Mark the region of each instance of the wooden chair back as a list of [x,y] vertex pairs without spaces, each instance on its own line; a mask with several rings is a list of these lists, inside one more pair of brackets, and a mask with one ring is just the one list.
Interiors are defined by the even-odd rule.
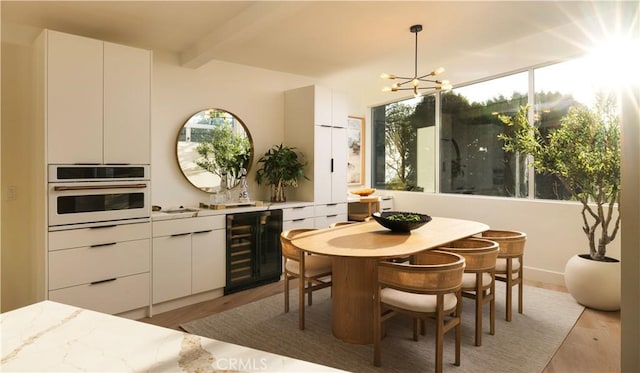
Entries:
[[510,230],[489,230],[480,234],[479,237],[488,239],[497,242],[500,250],[499,257],[503,258],[510,257],[518,257],[523,255],[526,241],[526,234],[522,232]]
[[[467,238],[455,241],[437,249],[440,250],[458,254],[465,258],[465,272],[470,273],[486,272],[494,270],[496,265],[496,260],[499,253],[499,246],[497,242],[485,239],[475,238]],[[420,261],[420,254],[418,254],[415,260]]]
[[409,292],[423,294],[442,294],[456,292],[461,288],[465,262],[464,258],[460,255],[434,250],[429,250],[423,254],[424,265],[416,265],[383,261],[379,262],[378,267],[378,283],[383,287],[388,287]]
[[282,256],[288,259],[296,261],[301,261],[302,251],[296,247],[291,243],[291,239],[297,235],[303,233],[311,231],[316,230],[315,228],[311,228],[307,229],[295,229],[284,231],[280,235],[282,251]]

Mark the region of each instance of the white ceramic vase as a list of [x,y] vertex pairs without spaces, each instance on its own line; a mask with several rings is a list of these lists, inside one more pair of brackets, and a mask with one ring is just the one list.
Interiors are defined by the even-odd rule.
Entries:
[[575,298],[577,302],[587,307],[599,310],[608,311],[615,311],[620,309],[621,295],[621,265],[619,260],[611,261],[597,261],[589,259],[589,254],[581,254],[571,257],[566,265],[564,274],[566,287],[571,295]]

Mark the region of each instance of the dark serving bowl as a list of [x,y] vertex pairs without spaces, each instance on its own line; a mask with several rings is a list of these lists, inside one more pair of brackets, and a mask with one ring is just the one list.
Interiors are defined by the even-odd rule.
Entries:
[[[428,215],[410,212],[404,212],[388,211],[386,212],[377,212],[372,214],[373,219],[383,226],[395,232],[408,232],[422,226],[433,219]],[[405,216],[410,215],[419,217],[419,220],[411,220],[407,221],[401,220],[393,220],[388,218],[395,215]]]

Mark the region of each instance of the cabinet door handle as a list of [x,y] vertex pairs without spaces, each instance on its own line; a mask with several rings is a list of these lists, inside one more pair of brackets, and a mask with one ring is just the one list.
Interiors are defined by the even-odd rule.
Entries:
[[330,170],[333,174],[334,170],[334,160],[332,157],[331,160]]
[[195,232],[192,233],[195,234],[208,233],[213,231],[213,229],[209,229],[211,230],[206,230]]
[[103,283],[115,281],[118,278],[112,278],[108,279],[102,280],[91,282],[90,285],[94,285]]
[[178,234],[172,234],[171,237],[176,237],[183,236],[191,234],[192,233],[180,233]]
[[117,243],[115,242],[111,242],[109,243],[95,244],[90,246],[90,248],[94,248],[108,246],[114,245]]
[[98,226],[90,227],[90,229],[96,229],[111,228],[116,227],[115,223],[114,225],[110,225]]

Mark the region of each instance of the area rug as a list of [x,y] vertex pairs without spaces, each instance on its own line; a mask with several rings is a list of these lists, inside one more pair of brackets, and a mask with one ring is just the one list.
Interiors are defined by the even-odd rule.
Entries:
[[[230,310],[180,325],[182,329],[190,333],[354,372],[401,372],[434,371],[434,324],[427,322],[427,334],[417,342],[412,340],[411,320],[399,315],[387,321],[386,328],[387,333],[382,342],[382,367],[374,367],[372,363],[373,345],[354,345],[342,342],[333,336],[331,330],[331,302],[329,289],[314,292],[314,305],[306,307],[306,330],[298,330],[297,294],[292,290],[291,309],[289,313],[283,312],[283,293]],[[444,349],[444,371],[460,373],[467,372],[485,373],[489,372],[530,373],[542,371],[573,326],[583,310],[569,294],[528,286],[524,287],[524,314],[518,314],[515,305],[512,322],[505,322],[504,283],[497,283],[496,296],[496,335],[488,335],[488,306],[485,307],[482,347],[474,346],[474,301],[466,298],[463,305],[463,334],[461,354],[461,367],[454,366],[454,347],[453,333],[446,333]]]

